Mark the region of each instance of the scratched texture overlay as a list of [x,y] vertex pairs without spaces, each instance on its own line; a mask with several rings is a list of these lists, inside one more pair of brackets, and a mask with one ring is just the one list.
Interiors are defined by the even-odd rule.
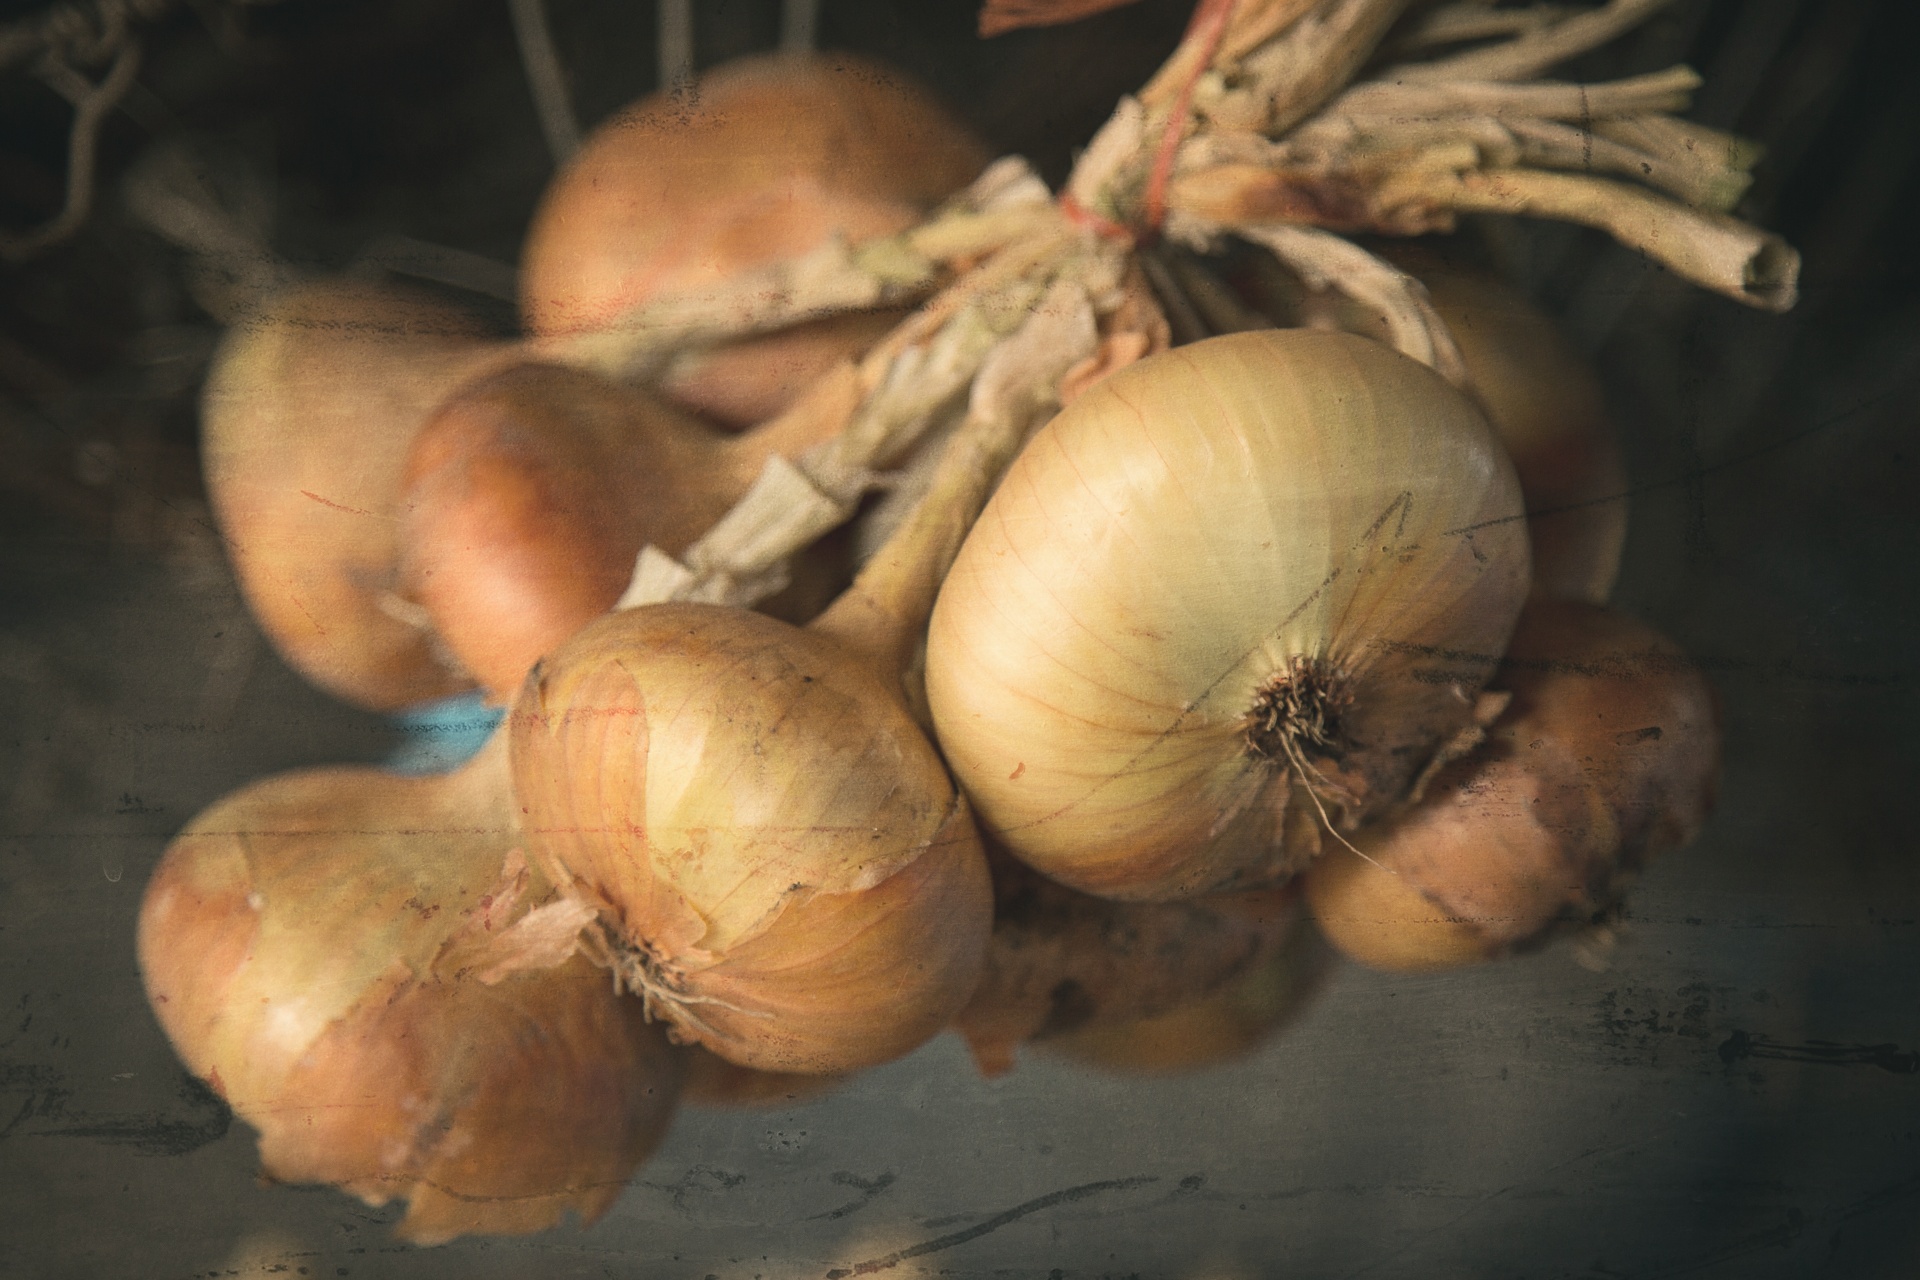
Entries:
[[[533,1237],[416,1249],[391,1239],[393,1218],[332,1191],[262,1185],[248,1129],[182,1071],[145,1006],[133,960],[133,921],[143,885],[171,832],[224,791],[279,768],[389,758],[407,735],[308,690],[259,640],[208,527],[193,456],[194,395],[215,330],[180,259],[128,212],[123,184],[153,145],[187,138],[225,189],[267,200],[275,248],[298,262],[336,270],[396,235],[510,264],[547,167],[503,1],[286,0],[277,6],[181,6],[148,25],[141,88],[103,132],[95,216],[69,244],[0,271],[0,1276],[14,1277],[963,1277],[1398,1278],[1907,1277],[1920,1273],[1920,818],[1920,624],[1920,290],[1915,290],[1920,90],[1911,7],[1865,0],[1686,0],[1580,71],[1605,76],[1689,61],[1710,77],[1694,115],[1768,144],[1749,210],[1806,251],[1805,301],[1781,318],[1700,296],[1587,232],[1494,225],[1473,232],[1483,252],[1559,316],[1601,369],[1631,457],[1633,529],[1618,603],[1662,626],[1708,667],[1724,700],[1728,753],[1718,814],[1698,844],[1650,871],[1604,969],[1581,967],[1566,949],[1459,975],[1406,980],[1336,966],[1305,1016],[1251,1060],[1179,1080],[1104,1077],[1035,1052],[1004,1080],[983,1082],[951,1036],[810,1106],[747,1112],[688,1111],[604,1221]],[[890,59],[932,83],[1001,147],[1034,155],[1050,172],[1177,37],[1185,6],[1151,2],[1075,28],[973,42],[968,4],[827,0],[818,38]],[[653,84],[652,6],[552,0],[548,9],[581,117],[591,123]],[[0,215],[19,226],[59,207],[66,108],[38,80],[0,77]],[[695,5],[701,63],[771,44],[778,15],[765,1]],[[0,21],[43,7],[6,2]]]

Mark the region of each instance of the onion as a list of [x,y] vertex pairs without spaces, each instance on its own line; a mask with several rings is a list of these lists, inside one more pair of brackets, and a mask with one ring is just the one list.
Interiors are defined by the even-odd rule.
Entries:
[[1128,1075],[1168,1075],[1196,1071],[1250,1056],[1293,1022],[1316,996],[1329,969],[1330,951],[1314,929],[1304,921],[1258,962],[1223,986],[1171,1010],[1130,1022],[1093,1022],[1042,1042],[1039,1047],[1049,1054],[1109,1073]]
[[661,394],[721,427],[737,430],[767,421],[787,410],[810,388],[842,362],[862,355],[907,316],[903,311],[890,309],[836,315],[693,352],[671,363],[660,383]]
[[649,96],[599,127],[548,189],[523,247],[523,314],[530,333],[555,335],[598,330],[655,296],[711,286],[755,267],[802,256],[836,236],[855,242],[904,230],[983,169],[989,155],[930,96],[895,73],[840,53],[816,57],[758,57],[736,61],[704,75],[687,91]]
[[202,450],[208,493],[249,605],[263,630],[291,665],[322,688],[364,708],[392,709],[464,690],[472,682],[440,653],[415,608],[394,593],[397,556],[396,519],[401,467],[415,430],[440,398],[491,363],[511,356],[509,343],[487,339],[478,323],[456,310],[407,292],[360,282],[332,281],[303,285],[269,299],[257,314],[230,329],[215,357],[202,401]]
[[685,1069],[681,1100],[686,1105],[728,1109],[746,1109],[789,1105],[821,1098],[844,1083],[844,1076],[761,1071],[739,1066],[695,1044],[678,1048]]
[[614,612],[587,627],[532,671],[509,716],[515,781],[532,850],[573,899],[593,908],[609,964],[677,1034],[739,1065],[774,1072],[833,1073],[873,1065],[912,1050],[958,1015],[980,979],[991,925],[991,880],[969,811],[913,711],[917,648],[938,582],[982,501],[1063,374],[1096,343],[1088,296],[1063,283],[1023,326],[990,352],[925,497],[833,606],[805,630],[745,610],[684,602]]
[[851,373],[811,394],[808,403],[744,437],[723,437],[646,393],[577,369],[526,362],[494,372],[466,386],[439,407],[421,430],[406,461],[401,515],[404,589],[426,609],[447,648],[495,700],[509,700],[536,661],[614,605],[630,582],[637,554],[649,544],[675,555],[701,535],[745,493],[770,455],[794,455],[840,424],[833,404],[855,393]]
[[1052,1045],[1064,1037],[1116,1029],[1130,1035],[1142,1022],[1170,1016],[1233,989],[1285,948],[1301,917],[1297,895],[1287,890],[1257,890],[1174,903],[1114,903],[1059,886],[1002,854],[993,860],[995,917],[985,976],[956,1024],[983,1075],[996,1076],[1013,1069],[1017,1047],[1029,1041]]
[[1526,591],[1527,549],[1513,469],[1476,409],[1430,370],[1377,344],[1344,334],[1286,330],[1235,334],[1176,349],[1123,369],[1078,399],[1033,438],[972,530],[941,591],[928,638],[927,688],[941,747],[990,833],[1038,871],[1082,891],[1115,898],[1168,899],[1258,883],[1295,872],[1319,852],[1321,829],[1351,830],[1393,806],[1440,747],[1471,725],[1476,695],[1501,653]]
[[1413,809],[1354,837],[1360,854],[1339,850],[1310,870],[1307,897],[1330,942],[1361,963],[1388,970],[1437,969],[1484,960],[1543,941],[1560,925],[1588,923],[1615,903],[1628,880],[1656,853],[1689,842],[1703,823],[1713,800],[1720,751],[1716,707],[1710,687],[1676,647],[1643,624],[1595,606],[1537,599],[1528,606],[1496,683],[1513,695],[1483,746],[1440,770]]
[[669,1124],[681,1071],[659,1029],[646,1025],[640,1002],[617,996],[598,969],[539,938],[518,924],[542,888],[517,856],[499,742],[457,774],[410,779],[361,768],[314,769],[257,782],[203,811],[173,842],[145,892],[139,924],[139,956],[150,1002],[181,1058],[259,1132],[262,1167],[277,1180],[336,1184],[372,1204],[407,1200],[401,1235],[429,1243],[467,1232],[524,1233],[553,1225],[570,1209],[589,1221],[605,1210]]
[[680,1034],[745,1067],[821,1074],[873,1065],[912,1050],[952,1019],[977,980],[990,922],[989,881],[973,824],[930,743],[903,705],[896,681],[871,653],[819,627],[805,630],[742,609],[681,603],[627,610],[599,619],[534,670],[511,715],[516,783],[530,840],[608,924],[619,971]]
[[1628,480],[1616,432],[1607,416],[1598,378],[1551,318],[1498,278],[1442,265],[1420,263],[1416,271],[1457,342],[1475,392],[1514,463],[1528,515],[1535,592],[1552,597],[1604,605],[1618,579],[1628,522]]

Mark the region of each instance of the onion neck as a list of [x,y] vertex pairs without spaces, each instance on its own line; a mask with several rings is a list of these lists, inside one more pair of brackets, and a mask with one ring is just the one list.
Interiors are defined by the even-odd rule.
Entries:
[[721,464],[737,485],[736,499],[746,493],[771,456],[796,459],[809,450],[838,436],[862,401],[866,386],[856,364],[848,359],[812,383],[790,406],[774,417],[744,433],[720,442]]
[[1044,405],[1025,402],[993,411],[971,410],[949,441],[928,490],[902,524],[860,572],[854,581],[810,627],[901,676],[908,705],[924,723],[925,696],[917,657],[938,590],[974,522]]

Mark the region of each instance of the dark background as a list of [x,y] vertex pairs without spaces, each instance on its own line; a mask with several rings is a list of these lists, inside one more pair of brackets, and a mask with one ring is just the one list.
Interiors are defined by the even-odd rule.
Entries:
[[[1633,526],[1617,603],[1666,629],[1707,667],[1725,700],[1728,750],[1720,810],[1700,842],[1650,871],[1606,970],[1580,968],[1566,948],[1462,975],[1406,979],[1341,968],[1300,1022],[1251,1061],[1174,1082],[1113,1080],[1035,1055],[1004,1082],[982,1083],[950,1036],[810,1107],[760,1112],[691,1112],[597,1227],[419,1251],[391,1241],[392,1218],[331,1191],[261,1186],[249,1131],[183,1073],[147,1011],[133,960],[133,920],[143,883],[172,832],[213,798],[261,774],[310,762],[384,759],[397,745],[391,725],[330,703],[280,666],[240,606],[198,487],[194,402],[224,294],[128,207],[128,180],[164,146],[187,146],[208,181],[293,263],[335,271],[393,252],[394,235],[510,264],[549,168],[503,0],[198,0],[144,22],[141,85],[106,125],[95,214],[74,239],[0,274],[0,1274],[26,1276],[808,1276],[907,1251],[888,1276],[1905,1277],[1920,1271],[1920,890],[1915,566],[1920,548],[1920,290],[1916,290],[1920,13],[1899,0],[1684,0],[1571,72],[1597,78],[1688,62],[1708,76],[1692,116],[1767,144],[1744,215],[1781,232],[1807,255],[1801,306],[1777,317],[1701,294],[1591,232],[1499,222],[1461,234],[1554,313],[1600,368],[1631,459]],[[975,41],[970,1],[826,0],[819,43],[869,52],[927,81],[1001,150],[1027,153],[1056,179],[1120,92],[1139,84],[1176,40],[1188,6],[1156,0],[1074,27]],[[652,5],[552,0],[548,10],[584,124],[653,87]],[[23,228],[59,208],[67,106],[23,66],[0,68],[0,227]],[[774,43],[773,0],[697,5],[700,65]],[[469,286],[501,280],[482,263],[452,258]],[[8,2],[0,24],[33,18],[43,6]]]

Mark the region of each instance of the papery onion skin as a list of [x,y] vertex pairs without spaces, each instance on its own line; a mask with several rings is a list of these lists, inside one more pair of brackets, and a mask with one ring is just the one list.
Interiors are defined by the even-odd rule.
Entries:
[[1255,890],[1172,903],[1118,903],[1066,889],[1001,853],[992,858],[996,903],[993,938],[981,984],[955,1024],[983,1075],[998,1076],[1014,1068],[1017,1050],[1028,1042],[1047,1043],[1084,1032],[1126,1028],[1194,1006],[1232,988],[1285,947],[1305,917],[1296,893],[1289,890]]
[[391,600],[399,551],[395,520],[403,459],[418,427],[439,398],[511,352],[466,314],[422,295],[363,282],[322,280],[278,294],[229,331],[217,352],[202,395],[202,455],[209,498],[250,608],[269,639],[295,669],[328,692],[368,709],[393,709],[458,692],[473,682],[438,650],[431,632],[406,616],[406,602]]
[[672,1020],[679,1034],[742,1066],[768,1071],[826,1074],[873,1065],[908,1052],[952,1020],[978,981],[990,926],[992,892],[977,833],[935,750],[903,706],[898,686],[880,667],[827,638],[744,610],[675,603],[622,611],[594,622],[532,673],[510,716],[515,785],[529,842],[559,879],[602,909],[649,991],[656,1015]]
[[[929,632],[926,682],[940,743],[986,829],[1029,864],[1066,885],[1101,896],[1162,901],[1275,879],[1296,871],[1318,852],[1324,820],[1355,827],[1395,802],[1435,751],[1472,722],[1473,696],[1493,670],[1527,591],[1528,553],[1513,468],[1476,408],[1426,367],[1353,335],[1287,330],[1237,334],[1179,348],[1114,373],[1035,435],[974,527],[942,589]],[[1293,769],[1249,741],[1261,701],[1291,688],[1338,721],[1335,751],[1297,750],[1314,777],[1314,796],[1293,785]]]
[[1649,858],[1690,841],[1705,821],[1716,792],[1720,740],[1715,695],[1700,673],[1669,640],[1625,615],[1580,603],[1537,600],[1528,606],[1496,684],[1513,691],[1513,700],[1479,749],[1437,772],[1420,804],[1354,839],[1371,863],[1343,850],[1310,869],[1306,894],[1329,939],[1354,960],[1389,971],[1435,970],[1484,961],[1540,943],[1562,926],[1582,925],[1613,904]]
[[552,335],[599,330],[628,310],[665,293],[710,287],[753,267],[802,256],[838,235],[854,243],[910,228],[927,209],[974,178],[990,157],[928,94],[897,73],[842,53],[814,57],[760,57],[740,60],[704,74],[689,93],[661,93],[644,99],[597,129],[544,195],[523,250],[522,312],[530,333]]
[[570,1210],[589,1221],[604,1211],[671,1121],[681,1068],[637,1001],[614,995],[607,975],[580,959],[484,984],[469,974],[441,970],[449,939],[485,918],[512,840],[505,796],[474,777],[402,778],[367,769],[333,768],[283,775],[254,784],[208,808],[173,842],[145,892],[137,934],[142,973],[155,1014],[187,1065],[260,1132],[261,1165],[276,1180],[333,1183],[373,1204],[405,1199],[401,1236],[429,1244],[467,1232],[524,1233],[554,1225]]

